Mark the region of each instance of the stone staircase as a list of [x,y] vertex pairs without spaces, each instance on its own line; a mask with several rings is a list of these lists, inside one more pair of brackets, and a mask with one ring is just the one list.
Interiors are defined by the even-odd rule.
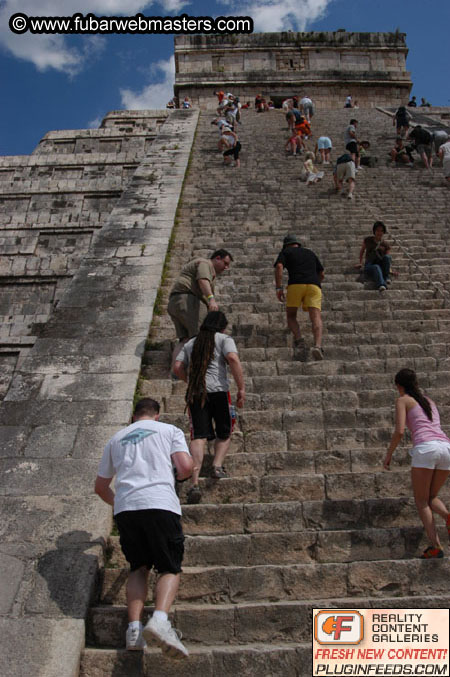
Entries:
[[[126,624],[125,587],[127,572],[116,537],[112,535],[95,605],[91,608],[80,675],[87,677],[138,675],[216,677],[236,674],[262,677],[311,675],[311,609],[316,608],[444,608],[450,604],[448,560],[424,561],[417,559],[425,543],[411,495],[406,444],[397,450],[391,473],[382,471],[382,459],[393,427],[394,373],[403,366],[416,369],[422,386],[439,404],[444,431],[450,432],[449,265],[449,195],[440,170],[391,168],[386,164],[395,133],[390,118],[374,110],[318,112],[313,121],[314,135],[328,134],[334,142],[334,158],[343,151],[343,131],[351,116],[359,118],[359,137],[370,141],[379,166],[359,172],[353,203],[333,193],[330,166],[321,184],[309,187],[298,180],[303,159],[287,157],[283,149],[287,134],[284,116],[278,111],[260,115],[248,110],[238,131],[243,145],[241,170],[223,167],[215,147],[218,136],[207,115],[201,115],[191,165],[178,214],[175,240],[162,290],[164,307],[169,287],[183,262],[224,245],[235,257],[231,272],[217,281],[218,301],[228,318],[246,373],[247,400],[226,463],[230,478],[217,482],[207,478],[210,457],[205,460],[201,505],[183,506],[186,552],[184,571],[173,618],[192,654],[187,662],[175,663],[153,648],[141,655],[123,650]],[[275,298],[272,266],[286,232],[293,232],[318,254],[325,268],[323,317],[325,361],[293,362],[291,338],[286,328],[283,308]],[[141,393],[157,397],[164,407],[164,420],[187,430],[183,396],[185,385],[168,380],[172,325],[165,312],[154,319],[142,372]],[[378,218],[388,226],[397,278],[384,296],[359,284],[349,269],[357,262],[361,242]],[[312,337],[305,313],[300,320],[310,346]]]

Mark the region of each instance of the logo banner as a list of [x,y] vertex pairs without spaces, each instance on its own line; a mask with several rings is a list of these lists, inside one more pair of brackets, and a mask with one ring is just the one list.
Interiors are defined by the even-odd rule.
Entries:
[[435,609],[313,609],[313,677],[359,676],[366,675],[384,676],[449,675],[449,610]]

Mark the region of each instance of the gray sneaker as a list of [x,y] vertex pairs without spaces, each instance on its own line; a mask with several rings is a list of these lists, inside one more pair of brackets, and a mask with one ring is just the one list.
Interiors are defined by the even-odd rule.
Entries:
[[142,627],[138,628],[127,628],[126,635],[126,650],[144,650],[147,646],[145,641],[143,637],[143,632]]
[[185,646],[181,642],[181,633],[172,627],[169,620],[163,621],[152,617],[147,623],[143,630],[144,638],[148,641],[155,639],[157,643],[165,654],[173,658],[179,659],[188,657],[189,653]]
[[380,294],[383,294],[387,290],[386,286],[382,285],[378,288],[378,292],[379,290]]
[[318,346],[314,346],[312,350],[312,356],[315,361],[319,361],[323,360],[324,354],[322,348]]

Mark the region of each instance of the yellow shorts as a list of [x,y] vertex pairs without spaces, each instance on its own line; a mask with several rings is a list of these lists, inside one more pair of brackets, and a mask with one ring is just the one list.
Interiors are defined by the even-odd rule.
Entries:
[[299,309],[300,305],[305,312],[311,307],[321,310],[321,305],[322,295],[321,288],[314,284],[292,284],[287,286],[286,303],[286,307],[294,307]]

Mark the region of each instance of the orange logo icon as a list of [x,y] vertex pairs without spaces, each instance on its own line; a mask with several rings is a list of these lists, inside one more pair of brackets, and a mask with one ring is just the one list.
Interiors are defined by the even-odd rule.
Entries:
[[352,610],[323,610],[316,613],[314,620],[314,636],[316,641],[320,644],[359,644],[363,638],[364,634],[364,618],[358,611]]

